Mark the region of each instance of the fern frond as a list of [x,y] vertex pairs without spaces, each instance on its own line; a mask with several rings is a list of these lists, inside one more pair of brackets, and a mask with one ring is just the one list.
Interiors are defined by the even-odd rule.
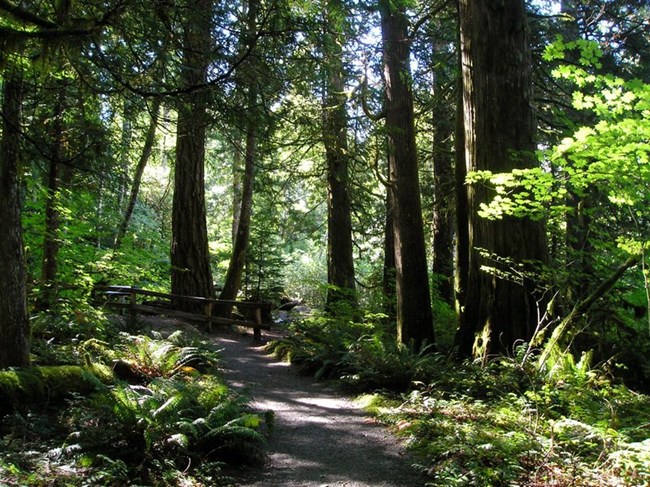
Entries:
[[178,411],[179,407],[182,403],[184,399],[183,394],[178,394],[168,398],[160,407],[153,412],[152,417],[156,418],[157,417],[164,414],[171,415]]

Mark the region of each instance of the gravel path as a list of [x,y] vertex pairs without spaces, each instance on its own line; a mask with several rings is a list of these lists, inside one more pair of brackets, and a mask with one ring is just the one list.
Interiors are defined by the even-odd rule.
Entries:
[[359,407],[333,389],[300,375],[290,366],[265,353],[263,347],[252,344],[251,337],[232,333],[218,337],[217,342],[223,349],[225,376],[232,386],[243,390],[253,398],[253,407],[261,411],[271,410],[275,411],[275,428],[269,442],[269,460],[265,468],[247,473],[239,485],[253,487],[281,486],[286,487],[333,487],[337,486],[356,487],[418,487],[424,484],[423,478],[410,467],[410,461],[397,440],[365,414]]

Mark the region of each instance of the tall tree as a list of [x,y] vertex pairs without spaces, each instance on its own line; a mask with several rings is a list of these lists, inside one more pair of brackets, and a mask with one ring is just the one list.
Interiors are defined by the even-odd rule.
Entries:
[[0,325],[0,369],[12,366],[22,367],[29,366],[29,324],[26,299],[26,277],[22,236],[20,200],[18,179],[21,129],[21,108],[23,92],[23,80],[19,73],[8,66],[2,80],[2,136],[0,140]]
[[134,174],[129,197],[122,221],[119,227],[114,243],[114,249],[119,249],[126,234],[137,201],[143,174],[153,150],[160,109],[161,102],[160,98],[155,98],[152,104],[149,123],[143,144],[143,147]]
[[390,0],[379,0],[381,21],[385,93],[386,129],[388,140],[388,154],[390,177],[392,187],[394,243],[395,253],[398,340],[404,343],[414,341],[416,345],[434,341],[434,335],[421,205],[418,164],[415,137],[414,116],[410,69],[410,41],[407,34],[408,23],[405,11],[405,2]]
[[464,140],[464,150],[459,160],[459,186],[467,189],[460,201],[467,204],[467,214],[459,217],[459,264],[460,281],[465,284],[457,341],[458,351],[465,356],[473,352],[486,354],[511,350],[516,341],[530,339],[538,322],[538,310],[529,265],[531,261],[546,262],[546,237],[543,223],[525,218],[508,217],[498,220],[489,220],[478,215],[481,204],[489,200],[492,192],[484,185],[465,185],[465,175],[471,171],[490,170],[496,172],[505,172],[517,168],[530,168],[536,165],[534,133],[535,123],[531,101],[530,60],[525,9],[523,0],[507,0],[497,3],[487,0],[461,0],[459,6],[462,79],[462,114],[463,128],[459,138]]
[[[251,54],[255,46],[257,35],[257,20],[259,8],[259,0],[248,0],[246,7],[246,15],[242,38],[242,52],[249,52],[247,62],[240,70],[240,86],[246,94],[248,108],[247,113],[244,152],[244,171],[241,183],[241,198],[238,211],[234,211],[236,220],[233,226],[234,239],[233,244],[233,250],[220,299],[229,300],[235,300],[240,289],[242,276],[244,271],[250,236],[255,174],[259,158],[259,133],[261,118],[258,83],[257,78],[259,66],[257,62],[258,58],[255,54]],[[221,310],[222,313],[228,314],[229,310]]]
[[55,305],[58,292],[58,266],[60,214],[60,184],[62,165],[65,156],[64,152],[66,131],[64,125],[64,118],[66,113],[67,79],[54,81],[53,87],[56,97],[53,111],[50,115],[51,124],[48,136],[51,147],[47,158],[48,167],[45,206],[45,226],[43,240],[43,253],[41,271],[41,289],[36,304],[36,309],[43,311],[50,309]]
[[454,197],[455,184],[453,159],[454,107],[450,101],[455,91],[449,87],[454,85],[454,81],[449,81],[447,86],[443,85],[441,78],[434,71],[432,118],[431,122],[433,130],[432,151],[433,173],[432,253],[432,271],[437,276],[438,282],[437,290],[439,297],[451,305],[453,301],[453,289],[454,261],[453,257],[454,215],[455,204]]
[[328,194],[328,283],[327,305],[334,311],[337,303],[347,302],[352,305],[356,302],[355,293],[355,276],[354,272],[349,171],[348,131],[344,59],[345,31],[347,19],[344,2],[340,0],[327,0],[324,11],[325,20],[324,25],[323,52],[325,85],[323,109],[323,140],[326,154]]
[[205,201],[204,170],[208,93],[206,82],[210,57],[212,24],[212,0],[199,0],[186,3],[182,37],[183,63],[184,68],[181,72],[181,88],[184,92],[178,99],[178,112],[172,226],[171,262],[172,266],[172,294],[212,297],[214,293],[208,245]]

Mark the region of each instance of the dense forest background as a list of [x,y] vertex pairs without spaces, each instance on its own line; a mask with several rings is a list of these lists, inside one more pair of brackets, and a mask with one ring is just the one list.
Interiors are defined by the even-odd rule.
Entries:
[[0,75],[2,90],[0,157],[0,369],[57,362],[53,343],[70,347],[96,335],[106,319],[90,300],[95,285],[120,284],[183,295],[271,302],[301,302],[323,313],[295,325],[287,343],[276,347],[322,376],[360,376],[349,353],[369,354],[368,336],[375,340],[373,354],[407,353],[488,366],[501,356],[552,376],[556,366],[598,370],[611,381],[647,394],[650,377],[650,326],[647,251],[650,228],[650,9],[644,0],[483,1],[347,0],[144,1],[136,0],[0,1]]

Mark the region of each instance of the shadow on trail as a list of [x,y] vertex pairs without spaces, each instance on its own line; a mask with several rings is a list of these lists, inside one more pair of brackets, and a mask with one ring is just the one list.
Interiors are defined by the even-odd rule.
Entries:
[[223,348],[222,356],[225,376],[232,386],[252,397],[254,408],[261,411],[271,410],[275,412],[275,428],[269,443],[269,463],[263,470],[249,472],[248,478],[238,485],[253,487],[270,486],[296,487],[301,486],[400,487],[418,487],[425,482],[410,466],[410,462],[394,438],[365,415],[363,411],[335,390],[298,374],[295,369],[265,353],[263,349],[250,344],[250,338],[232,335],[217,338],[217,344]]

